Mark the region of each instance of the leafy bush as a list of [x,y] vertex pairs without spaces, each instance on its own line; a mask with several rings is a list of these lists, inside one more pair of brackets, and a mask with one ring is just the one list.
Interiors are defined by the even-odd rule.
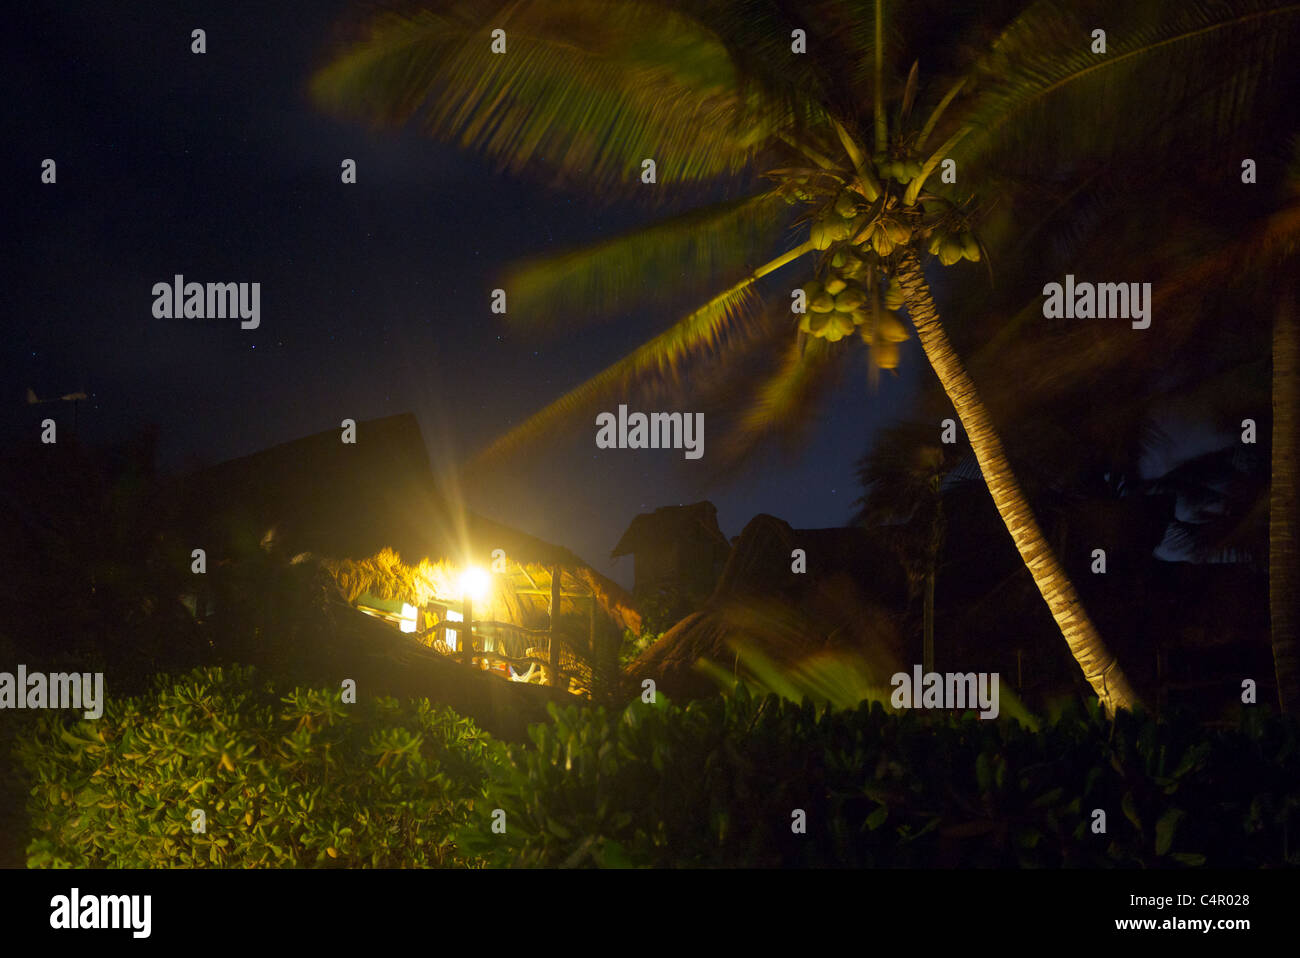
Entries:
[[[971,713],[888,712],[876,701],[845,710],[754,695],[742,684],[730,695],[678,706],[636,702],[622,709],[551,705],[551,722],[530,726],[531,744],[499,744],[448,709],[387,699],[343,706],[337,692],[297,690],[281,698],[250,671],[210,669],[159,682],[142,698],[110,700],[98,722],[74,721],[46,712],[20,736],[16,751],[29,779],[30,866],[563,866],[770,867],[775,866],[1254,867],[1300,863],[1293,836],[1300,832],[1300,735],[1295,721],[1246,708],[1238,727],[1213,730],[1124,713],[1112,725],[1096,709],[1068,712],[1029,729],[1013,720],[980,721]],[[207,832],[192,833],[190,811],[205,810]],[[1093,809],[1106,811],[1106,834],[1092,833]],[[806,834],[791,829],[796,808],[806,814]]]
[[654,592],[638,596],[638,610],[642,613],[641,630],[643,636],[647,634],[658,636],[668,631],[681,620],[699,609],[709,596],[711,588],[688,590],[673,584],[664,584]]
[[[34,732],[20,740],[16,750],[32,784],[28,805],[34,839],[27,850],[30,867],[309,866],[446,866],[470,863],[448,837],[481,793],[488,737],[469,720],[422,700],[406,706],[386,697],[354,705],[343,705],[338,691],[297,690],[281,698],[248,668],[197,670],[180,679],[159,678],[152,693],[137,699],[108,700],[102,719],[72,723],[54,712],[42,716]],[[191,810],[204,810],[207,831],[193,833]]]
[[619,668],[624,670],[652,645],[662,637],[663,633],[644,630],[638,634],[629,629],[624,630],[619,653]]
[[[620,711],[552,707],[554,723],[530,728],[534,746],[495,746],[487,799],[457,833],[458,843],[493,865],[703,866],[708,867],[827,866],[1252,866],[1300,862],[1295,843],[1284,844],[1300,822],[1300,760],[1295,723],[1249,711],[1237,729],[1212,731],[1125,714],[1113,726],[1095,710],[1064,715],[1033,732],[1009,720],[981,721],[972,715],[888,713],[876,702],[840,711],[752,696],[742,684],[731,697],[694,702],[683,708],[635,703]],[[1107,834],[1092,834],[1092,811],[1105,810]],[[795,808],[807,813],[806,835],[791,830]],[[505,834],[491,830],[493,807],[505,811]]]

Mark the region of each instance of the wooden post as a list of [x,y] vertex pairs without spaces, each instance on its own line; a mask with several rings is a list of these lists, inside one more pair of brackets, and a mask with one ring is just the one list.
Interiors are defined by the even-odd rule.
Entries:
[[467,665],[472,665],[473,645],[473,606],[472,599],[467,593],[463,600],[463,628],[461,632],[461,661]]
[[592,671],[593,677],[591,694],[592,701],[596,701],[605,693],[606,667],[603,645],[601,638],[597,636],[595,611],[596,601],[593,593],[588,604],[589,622],[589,641],[588,645],[592,658]]
[[561,680],[560,663],[560,642],[559,623],[561,603],[561,587],[562,567],[557,564],[551,567],[552,581],[551,580],[550,614],[549,658],[552,684],[562,688],[567,688],[567,680]]

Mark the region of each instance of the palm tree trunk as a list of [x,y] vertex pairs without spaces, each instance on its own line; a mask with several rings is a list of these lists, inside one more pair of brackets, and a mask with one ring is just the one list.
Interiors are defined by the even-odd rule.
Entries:
[[932,565],[926,576],[924,598],[923,621],[923,672],[928,673],[935,670],[934,647],[934,608],[935,586],[935,573]]
[[1131,709],[1140,704],[1138,696],[1086,612],[1066,572],[1044,538],[1007,459],[988,412],[943,329],[916,252],[909,248],[904,251],[897,271],[910,316],[927,357],[963,425],[995,505],[1037,587],[1048,606],[1082,672],[1110,715],[1118,709]]
[[1288,290],[1280,302],[1273,329],[1272,384],[1273,413],[1269,526],[1269,568],[1270,624],[1279,706],[1283,712],[1300,712],[1300,670],[1297,666],[1296,623],[1294,602],[1300,582],[1300,572],[1297,568],[1296,533],[1297,433],[1297,333],[1292,290]]

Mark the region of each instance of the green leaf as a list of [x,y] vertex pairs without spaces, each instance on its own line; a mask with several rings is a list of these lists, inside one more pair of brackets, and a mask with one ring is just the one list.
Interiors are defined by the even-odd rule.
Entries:
[[982,752],[977,757],[975,767],[977,785],[982,795],[991,792],[993,782],[993,774],[992,767],[988,753]]
[[1122,809],[1125,816],[1137,829],[1141,830],[1142,826],[1134,801],[1133,796],[1131,792],[1126,792],[1122,799]]
[[1156,824],[1155,850],[1157,855],[1166,855],[1170,848],[1177,828],[1185,813],[1182,809],[1172,808],[1160,816]]
[[601,867],[626,869],[636,867],[633,861],[622,844],[611,839],[604,839],[599,855]]

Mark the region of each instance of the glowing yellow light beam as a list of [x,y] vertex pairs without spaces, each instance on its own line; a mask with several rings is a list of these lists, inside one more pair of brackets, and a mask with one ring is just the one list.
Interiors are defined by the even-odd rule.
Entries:
[[475,602],[481,602],[488,596],[491,582],[489,572],[477,566],[469,566],[462,574],[460,581],[461,594]]

